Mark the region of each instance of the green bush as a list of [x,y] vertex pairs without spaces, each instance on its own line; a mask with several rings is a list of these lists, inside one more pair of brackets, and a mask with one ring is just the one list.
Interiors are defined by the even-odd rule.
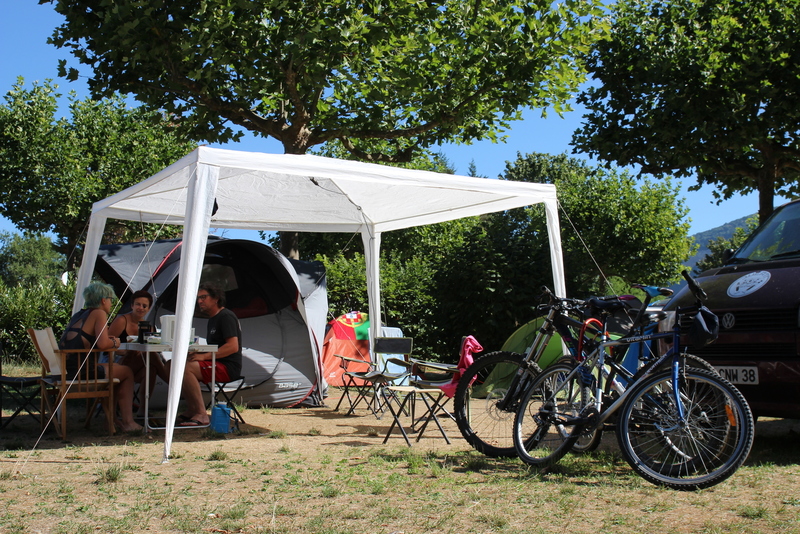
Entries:
[[[405,335],[414,337],[415,353],[424,354],[426,358],[438,359],[439,355],[435,349],[437,336],[432,318],[435,302],[431,287],[434,272],[429,260],[421,256],[404,260],[384,254],[381,259],[381,293],[383,324],[402,328]],[[326,265],[328,285],[327,289],[330,314],[335,317],[350,311],[368,311],[368,299],[366,289],[366,274],[364,255],[357,253],[349,257],[338,255],[333,258],[321,255],[315,258]]]
[[22,284],[10,287],[0,282],[0,341],[3,347],[3,354],[15,357],[21,361],[39,362],[26,328],[42,328],[50,326],[58,336],[70,319],[75,287],[74,281],[66,286],[59,280],[52,279],[33,284]]

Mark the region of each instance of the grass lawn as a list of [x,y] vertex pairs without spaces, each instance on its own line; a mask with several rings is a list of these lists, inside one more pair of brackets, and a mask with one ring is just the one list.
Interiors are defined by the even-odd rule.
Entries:
[[[248,532],[337,534],[488,533],[623,533],[680,532],[731,533],[800,532],[800,421],[759,420],[754,448],[745,466],[726,482],[698,492],[679,492],[654,486],[635,475],[617,452],[615,436],[609,433],[599,451],[585,456],[569,455],[547,473],[528,469],[517,459],[489,459],[471,450],[450,421],[444,426],[453,443],[449,446],[433,428],[409,448],[397,433],[382,443],[392,417],[375,418],[364,410],[349,418],[328,408],[250,409],[242,412],[248,424],[239,433],[223,435],[197,429],[175,431],[172,460],[162,464],[163,433],[107,436],[98,417],[88,431],[83,428],[80,406],[75,406],[67,443],[50,431],[39,437],[39,426],[28,417],[18,419],[0,432],[0,533],[180,532]],[[330,407],[339,399],[328,398]]]

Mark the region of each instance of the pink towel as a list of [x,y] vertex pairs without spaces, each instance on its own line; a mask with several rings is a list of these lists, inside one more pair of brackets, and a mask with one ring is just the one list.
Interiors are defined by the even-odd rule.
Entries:
[[464,338],[461,348],[459,361],[457,365],[459,371],[454,374],[450,383],[440,386],[445,395],[449,397],[453,397],[455,393],[458,383],[463,373],[474,361],[473,353],[484,351],[480,343],[471,335]]

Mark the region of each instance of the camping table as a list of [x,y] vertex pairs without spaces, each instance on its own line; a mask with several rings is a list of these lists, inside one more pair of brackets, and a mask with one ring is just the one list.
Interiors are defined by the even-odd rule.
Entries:
[[[154,352],[172,352],[172,344],[156,343],[122,343],[118,350],[124,350],[137,351],[145,354],[145,366],[146,370],[145,379],[145,419],[144,423],[145,433],[154,430],[160,430],[167,427],[155,427],[150,425],[149,414],[149,400],[150,394],[149,387],[150,365],[150,354]],[[188,352],[208,352],[212,353],[212,384],[215,384],[215,362],[218,345],[189,344]],[[186,428],[202,428],[210,426],[210,422],[208,425],[185,427]],[[215,388],[212,388],[212,394],[216,400]]]
[[395,426],[399,429],[409,447],[411,443],[406,431],[403,427],[400,419],[410,399],[411,403],[410,415],[411,419],[410,429],[414,430],[415,423],[414,406],[417,396],[423,401],[426,407],[426,411],[419,419],[425,421],[417,431],[417,442],[420,440],[429,422],[433,420],[447,443],[451,443],[436,414],[451,416],[444,407],[449,398],[442,401],[444,394],[440,388],[430,387],[400,386],[389,386],[385,388],[392,394],[406,394],[396,411],[389,399],[385,400],[394,419],[384,439],[383,443],[387,442]]

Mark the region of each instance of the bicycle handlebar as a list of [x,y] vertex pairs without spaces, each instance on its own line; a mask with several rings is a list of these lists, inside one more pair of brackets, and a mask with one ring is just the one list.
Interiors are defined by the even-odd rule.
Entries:
[[570,298],[564,297],[559,297],[554,293],[546,286],[542,286],[541,289],[544,296],[548,297],[549,301],[549,306],[557,303],[567,305],[578,307],[586,305],[586,301],[579,299]]
[[686,280],[689,288],[695,297],[699,301],[706,300],[708,297],[707,293],[701,288],[695,279],[691,276],[687,270],[683,270],[681,274]]

